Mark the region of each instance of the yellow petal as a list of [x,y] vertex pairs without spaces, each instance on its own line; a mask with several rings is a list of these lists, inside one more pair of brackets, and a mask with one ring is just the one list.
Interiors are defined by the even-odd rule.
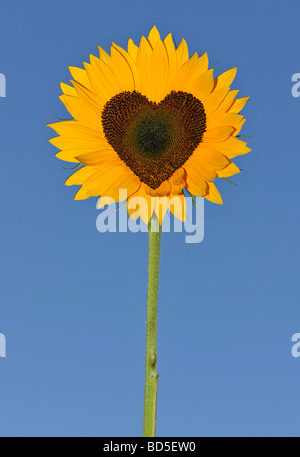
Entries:
[[186,218],[186,203],[185,196],[182,194],[174,196],[169,200],[169,208],[175,217],[184,222]]
[[76,185],[82,185],[85,180],[91,175],[94,173],[94,168],[90,167],[83,167],[71,175],[65,182],[65,183],[67,186]]
[[187,85],[187,90],[200,100],[203,101],[204,107],[205,109],[206,103],[205,99],[210,95],[212,91],[214,86],[213,69],[211,69],[203,73],[192,83]]
[[204,160],[209,163],[210,163],[214,170],[222,169],[228,165],[229,161],[227,157],[220,152],[205,144],[201,143],[198,147],[193,153],[189,160],[194,168],[200,169],[202,160]]
[[171,185],[171,189],[170,194],[173,195],[178,195],[182,194],[183,189],[185,186],[185,182],[184,178],[185,174],[185,169],[181,168],[175,171],[171,178],[169,178],[169,182]]
[[219,127],[228,126],[232,127],[235,129],[239,128],[241,122],[243,118],[243,116],[238,114],[229,112],[230,113],[226,113],[218,119],[212,120],[208,118],[207,121],[207,128],[208,130]]
[[114,172],[114,183],[108,182],[105,187],[104,183],[99,184],[96,189],[96,195],[100,195],[97,192],[98,188],[102,196],[109,197],[115,200],[115,202],[120,202],[120,196],[124,194],[119,190],[127,190],[127,199],[138,190],[140,186],[140,182],[136,176],[132,174],[126,174],[122,173],[122,172],[118,174]]
[[166,90],[168,94],[171,90],[172,85],[174,80],[177,69],[177,58],[173,40],[171,32],[170,34],[168,34],[164,41],[164,44],[166,48],[169,64],[169,71],[167,85],[167,86]]
[[129,198],[128,197],[127,208],[129,214],[134,220],[140,217],[143,222],[147,225],[152,215],[154,208],[152,202],[155,197],[152,197],[145,192],[145,188],[143,184],[142,184],[138,191]]
[[192,173],[193,173],[193,176],[197,176],[204,181],[213,181],[216,177],[217,175],[214,169],[214,166],[209,163],[202,158],[197,158],[197,161],[196,159],[191,157],[185,164],[184,166],[186,171],[188,175]]
[[112,163],[99,166],[88,167],[95,171],[84,181],[83,186],[90,194],[92,196],[98,196],[100,195],[113,198],[115,201],[119,201],[119,193],[120,189],[127,189],[128,196],[134,193],[140,187],[140,181],[131,171],[127,166],[120,161],[120,163],[111,165]]
[[74,197],[74,200],[81,200],[89,198],[90,196],[89,192],[87,192],[82,186],[77,192]]
[[114,73],[110,67],[103,61],[99,59],[92,55],[90,55],[90,65],[85,65],[87,73],[93,87],[93,91],[99,95],[103,101],[104,104],[111,98],[118,93],[122,91],[122,86],[116,77]]
[[72,87],[62,82],[61,81],[60,86],[62,91],[65,95],[78,96],[76,90]]
[[[126,62],[132,74],[133,84],[133,90],[139,91],[140,90],[139,86],[139,82],[135,62],[131,55],[122,48],[113,43],[113,47],[122,55]],[[113,67],[113,69],[117,77],[121,79],[123,76],[122,74],[116,73],[115,67]],[[130,77],[129,79],[129,83],[131,83]]]
[[84,86],[91,90],[92,88],[90,81],[87,74],[85,70],[77,67],[68,66],[69,70],[74,80],[78,82]]
[[208,184],[202,179],[199,176],[192,168],[190,168],[188,173],[186,169],[186,178],[185,176],[187,190],[193,195],[198,196],[203,196],[207,194],[208,190]]
[[165,196],[161,197],[153,197],[151,198],[155,198],[155,212],[158,218],[160,225],[161,225],[164,218],[168,209],[169,205],[169,198]]
[[196,71],[199,75],[207,71],[208,69],[209,62],[207,53],[206,52],[201,56],[199,57],[197,62],[196,65]]
[[126,174],[118,172],[118,173],[114,172],[116,177],[115,182],[109,183],[107,187],[102,183],[98,188],[102,187],[101,188],[101,198],[97,203],[97,207],[98,209],[105,205],[104,201],[107,197],[114,200],[116,202],[125,201],[123,200],[128,199],[140,189],[141,184],[137,178],[132,174]]
[[142,94],[147,96],[149,99],[153,101],[151,97],[152,95],[152,86],[151,73],[152,75],[151,63],[152,49],[149,42],[146,38],[142,36],[140,43],[136,60],[136,64],[137,72],[140,83],[140,88]]
[[217,171],[218,178],[219,177],[229,177],[240,172],[241,170],[232,162],[230,162],[224,169]]
[[136,45],[135,44],[132,39],[129,39],[128,42],[128,48],[127,46],[128,53],[132,58],[135,62],[136,62],[138,51],[138,46]]
[[211,182],[208,183],[209,189],[207,195],[205,195],[205,198],[214,203],[221,204],[223,204],[222,198],[220,194],[215,185]]
[[111,58],[107,52],[102,48],[99,46],[98,45],[99,52],[99,56],[101,60],[109,66],[111,67]]
[[185,180],[183,179],[177,184],[172,184],[171,189],[170,195],[172,196],[181,195],[185,186]]
[[204,141],[219,142],[223,142],[233,135],[234,131],[234,127],[229,127],[225,126],[227,127],[221,127],[213,128],[209,130],[206,131],[203,136]]
[[239,155],[243,155],[249,153],[251,150],[252,149],[246,146],[244,148],[237,153],[233,152],[229,152],[226,154],[229,159],[233,158]]
[[68,136],[62,135],[64,136],[55,137],[49,140],[51,144],[62,150],[65,149],[71,150],[77,149],[75,150],[96,149],[106,149],[110,147],[106,140],[99,137],[97,137],[86,134],[85,137],[77,135],[72,136]]
[[79,97],[83,98],[88,102],[92,104],[98,110],[102,111],[104,106],[103,99],[101,101],[101,98],[92,91],[88,89],[79,83],[75,82],[74,80],[73,84],[76,91]]
[[236,127],[236,131],[235,129],[234,136],[240,135],[239,134],[240,132],[242,127],[246,121],[245,117],[244,119],[243,117],[240,121],[239,125],[237,126]]
[[126,52],[119,47],[113,43],[113,45],[111,48],[111,63],[114,73],[118,79],[119,83],[123,90],[131,91],[135,90],[135,81],[133,75],[133,71],[129,62],[132,62],[133,69],[135,69],[135,65],[130,56],[126,57]]
[[65,120],[67,121],[62,121],[49,124],[46,125],[51,128],[61,135],[73,136],[77,135],[80,137],[85,138],[87,134],[88,135],[92,135],[98,137],[99,137],[99,134],[98,129],[96,130],[90,128],[86,126],[75,120]]
[[207,119],[210,119],[210,115],[218,109],[228,93],[228,89],[226,88],[221,88],[223,89],[215,90],[209,94],[206,98],[204,102],[205,114],[206,112]]
[[189,58],[188,47],[186,42],[183,38],[181,41],[181,42],[176,50],[177,64],[178,68],[186,62]]
[[184,177],[185,172],[183,168],[180,168],[176,170],[169,180],[169,181],[172,185],[176,185],[180,183]]
[[160,41],[160,35],[156,27],[157,26],[153,26],[148,36],[148,40],[153,49],[155,49],[154,48],[158,41]]
[[237,113],[239,113],[245,105],[248,100],[249,100],[249,96],[247,97],[241,98],[234,100],[234,101],[230,109],[230,112]]
[[209,114],[209,119],[217,119],[222,116],[227,112],[230,112],[230,109],[234,102],[235,97],[239,91],[237,90],[233,90],[235,91],[229,91],[220,105],[215,111]]
[[219,89],[223,88],[224,87],[229,87],[233,81],[236,75],[237,68],[236,67],[226,71],[216,78],[216,88]]
[[99,129],[99,125],[103,124],[102,123],[101,118],[101,111],[96,109],[94,106],[84,99],[78,97],[74,97],[67,95],[61,95],[59,98],[64,104],[72,116],[72,117],[88,127],[96,129]]
[[167,86],[169,74],[169,62],[167,53],[166,48],[161,40],[159,40],[155,44],[151,58],[151,80],[152,84],[151,93],[151,100],[157,103],[164,99],[167,94]]
[[120,160],[119,156],[115,153],[115,151],[111,148],[112,149],[108,149],[98,150],[82,154],[76,156],[76,159],[80,162],[85,165],[95,166],[103,164],[110,162],[114,162],[118,163]]
[[171,183],[168,181],[164,181],[157,189],[153,189],[146,185],[145,186],[145,192],[152,196],[165,196],[169,194],[171,190]]
[[194,53],[192,57],[182,65],[181,65],[176,74],[174,80],[172,88],[174,90],[182,91],[186,91],[187,88],[190,82],[195,80],[199,75],[195,73],[195,68],[197,64],[198,57],[197,53]]
[[[79,161],[77,158],[78,155],[90,153],[92,153],[96,151],[94,149],[90,149],[86,148],[84,149],[76,148],[78,149],[63,150],[57,153],[56,156],[59,159],[64,161],[78,163]],[[97,153],[99,149],[96,149]]]
[[209,146],[215,149],[223,154],[230,159],[239,155],[242,155],[248,153],[251,149],[247,147],[247,143],[240,140],[238,138],[230,137],[229,139],[223,142],[210,142]]

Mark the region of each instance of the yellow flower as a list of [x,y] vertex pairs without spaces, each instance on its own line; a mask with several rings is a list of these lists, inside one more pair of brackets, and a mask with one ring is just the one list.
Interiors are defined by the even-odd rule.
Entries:
[[74,119],[50,124],[59,135],[49,141],[61,150],[56,156],[65,161],[78,163],[83,166],[67,179],[66,185],[82,185],[74,199],[85,199],[92,196],[100,196],[98,208],[107,202],[104,197],[110,197],[119,202],[119,189],[126,189],[128,213],[134,218],[141,217],[146,224],[155,211],[161,222],[168,208],[183,221],[186,210],[184,189],[194,196],[202,196],[215,203],[222,203],[221,197],[213,182],[216,177],[228,177],[241,171],[230,159],[250,151],[246,144],[237,137],[245,120],[239,113],[247,101],[248,97],[236,99],[237,90],[229,90],[236,73],[236,68],[231,69],[217,77],[213,78],[213,69],[208,69],[208,58],[206,53],[199,57],[196,52],[189,58],[187,45],[184,39],[175,49],[171,33],[162,42],[157,28],[153,27],[147,39],[142,37],[137,47],[130,38],[127,51],[112,42],[110,55],[100,48],[100,58],[90,55],[90,63],[84,63],[84,69],[69,66],[73,79],[70,86],[61,82],[62,94],[60,98]]

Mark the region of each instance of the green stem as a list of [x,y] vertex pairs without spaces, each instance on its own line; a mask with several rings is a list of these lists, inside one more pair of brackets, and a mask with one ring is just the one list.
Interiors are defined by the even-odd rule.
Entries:
[[161,234],[161,227],[155,214],[153,215],[148,225],[149,237],[149,253],[148,276],[147,318],[146,319],[146,348],[145,371],[144,411],[143,437],[155,437],[156,425],[156,409],[157,401],[158,375],[156,370],[157,364],[157,311],[158,295],[159,273]]

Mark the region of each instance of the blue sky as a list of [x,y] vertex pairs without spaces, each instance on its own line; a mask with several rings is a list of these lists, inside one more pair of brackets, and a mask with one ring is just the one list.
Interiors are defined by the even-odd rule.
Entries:
[[292,74],[300,72],[299,49],[299,23],[300,5],[298,1],[282,2],[260,1],[216,0],[212,2],[194,0],[110,2],[65,0],[47,2],[11,0],[0,7],[0,73],[6,74],[7,98],[0,98],[1,194],[0,331],[7,338],[7,358],[0,358],[0,436],[141,436],[144,374],[144,333],[147,269],[147,233],[99,234],[95,226],[97,214],[94,200],[73,202],[74,189],[63,186],[67,173],[47,140],[53,136],[46,124],[69,116],[59,100],[59,82],[69,80],[68,65],[80,66],[90,53],[97,53],[97,43],[108,50],[111,40],[125,47],[129,36],[136,41],[155,24],[164,37],[171,31],[178,42],[184,36],[191,51],[207,52],[216,75],[237,65],[239,71],[232,87],[251,97],[244,111],[247,121],[242,133],[250,136],[251,153],[235,161],[244,171],[234,178],[239,187],[220,181],[224,206],[205,203],[205,238],[201,244],[185,244],[183,234],[163,234],[159,307],[159,383],[157,436],[300,436],[299,406],[300,359],[291,356],[292,334],[300,332],[299,275],[299,191],[300,145],[299,135],[300,99],[291,96]]

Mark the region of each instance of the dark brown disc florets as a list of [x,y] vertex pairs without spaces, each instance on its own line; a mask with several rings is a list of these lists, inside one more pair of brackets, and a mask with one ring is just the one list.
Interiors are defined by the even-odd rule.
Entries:
[[118,94],[110,99],[106,104],[102,113],[102,124],[106,139],[118,154],[121,159],[139,178],[143,182],[153,189],[159,188],[160,184],[171,177],[175,171],[186,162],[201,141],[206,128],[206,116],[202,103],[191,94],[179,91],[173,91],[159,103],[150,102],[146,97],[136,91],[130,92],[126,91]]

